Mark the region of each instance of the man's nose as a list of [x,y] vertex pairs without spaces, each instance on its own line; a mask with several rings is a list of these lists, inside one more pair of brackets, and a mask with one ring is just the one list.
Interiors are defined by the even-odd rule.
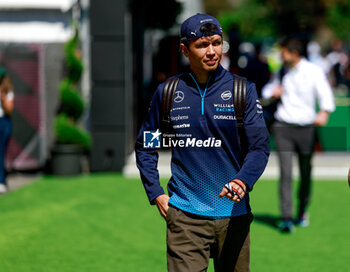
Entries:
[[207,53],[208,54],[210,55],[215,54],[215,52],[212,44],[211,44],[208,46]]

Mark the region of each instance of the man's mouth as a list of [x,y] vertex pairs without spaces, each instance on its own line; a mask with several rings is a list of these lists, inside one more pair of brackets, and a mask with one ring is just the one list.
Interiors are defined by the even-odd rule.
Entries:
[[217,59],[211,59],[213,60],[208,60],[204,62],[209,66],[212,66],[216,64],[217,63]]

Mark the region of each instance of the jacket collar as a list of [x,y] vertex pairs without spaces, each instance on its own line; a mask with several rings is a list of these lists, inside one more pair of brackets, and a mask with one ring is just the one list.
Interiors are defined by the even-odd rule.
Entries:
[[[208,85],[209,87],[216,82],[223,78],[225,74],[227,71],[219,64],[217,69],[211,73],[211,75],[209,79],[210,81]],[[184,78],[183,79],[191,86],[195,86],[195,84],[191,76],[190,75],[191,72],[193,76],[195,74],[188,68],[186,72],[182,75],[184,75]]]

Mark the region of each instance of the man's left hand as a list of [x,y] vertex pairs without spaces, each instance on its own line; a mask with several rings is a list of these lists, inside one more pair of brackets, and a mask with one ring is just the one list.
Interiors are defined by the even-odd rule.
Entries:
[[219,194],[219,198],[221,198],[225,196],[236,203],[240,202],[244,197],[246,193],[246,186],[244,182],[240,180],[236,179],[233,180],[228,183],[231,185],[232,191],[235,193],[230,192],[226,187],[223,188],[221,193]]
[[325,111],[319,111],[314,121],[314,125],[317,126],[323,126],[327,124],[328,122],[329,116],[329,112]]

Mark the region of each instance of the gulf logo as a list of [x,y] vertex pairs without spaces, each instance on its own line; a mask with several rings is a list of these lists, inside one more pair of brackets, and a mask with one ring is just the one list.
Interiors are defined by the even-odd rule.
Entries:
[[221,98],[226,101],[227,100],[229,100],[232,96],[232,95],[231,91],[227,90],[228,91],[224,91],[221,95]]

